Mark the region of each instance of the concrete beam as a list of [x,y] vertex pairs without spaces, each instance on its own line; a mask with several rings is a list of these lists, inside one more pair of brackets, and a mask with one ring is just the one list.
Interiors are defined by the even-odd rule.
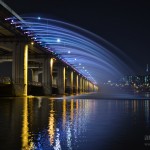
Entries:
[[17,44],[11,43],[0,42],[0,48],[1,48],[9,52],[11,52],[16,48]]

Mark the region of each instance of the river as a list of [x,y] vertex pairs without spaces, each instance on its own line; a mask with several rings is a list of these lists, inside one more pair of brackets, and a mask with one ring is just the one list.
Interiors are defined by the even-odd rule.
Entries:
[[72,97],[69,98],[65,97],[59,98],[37,97],[30,97],[26,98],[0,98],[0,138],[1,150],[71,150],[118,150],[143,149],[150,148],[150,118],[149,114],[150,102],[149,100],[123,99],[93,99],[80,99]]

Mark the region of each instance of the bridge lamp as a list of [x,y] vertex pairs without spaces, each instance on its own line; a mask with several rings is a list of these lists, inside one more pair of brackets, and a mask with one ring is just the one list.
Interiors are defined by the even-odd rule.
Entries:
[[68,51],[68,55],[69,54],[72,52]]
[[19,26],[14,26],[17,28],[21,27],[18,25]]
[[34,45],[34,42],[31,42],[31,45]]
[[61,40],[58,38],[57,41],[59,44]]
[[76,57],[75,60],[77,60]]
[[40,18],[42,17],[38,17],[38,20],[42,19]]

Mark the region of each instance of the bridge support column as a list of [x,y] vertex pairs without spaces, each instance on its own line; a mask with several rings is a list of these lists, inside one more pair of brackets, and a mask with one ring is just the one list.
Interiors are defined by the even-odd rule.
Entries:
[[94,84],[92,82],[92,92],[94,92]]
[[90,89],[90,81],[88,81],[88,91],[91,92]]
[[78,93],[79,89],[79,77],[80,76],[76,75],[76,92],[78,95],[79,91]]
[[82,93],[82,77],[81,76],[79,81],[80,83],[80,93]]
[[80,78],[81,78],[79,74],[78,76],[78,93],[80,93]]
[[83,77],[82,84],[82,91],[85,92],[85,79]]
[[44,58],[43,65],[42,81],[42,82],[44,90],[44,94],[47,95],[51,95],[52,93],[52,76],[53,62],[52,58],[46,57],[48,58]]
[[86,79],[84,79],[84,92],[86,92]]
[[77,93],[77,76],[75,72],[73,72],[73,93]]
[[64,95],[65,93],[65,80],[66,76],[65,75],[65,67],[63,66],[59,66],[58,69],[58,88],[59,94]]
[[27,89],[28,83],[27,85],[28,77],[28,46],[27,44],[19,43],[13,51],[13,55],[12,70],[12,78],[14,89],[14,95],[17,96],[27,96]]
[[87,80],[85,78],[85,92],[87,92]]
[[39,76],[39,71],[32,69],[32,82],[38,82],[39,81],[38,74]]
[[69,94],[73,94],[73,71],[72,71],[68,69],[67,72],[67,84],[66,82],[67,86],[67,87]]
[[89,84],[90,92],[94,92],[92,90],[92,83],[90,82]]
[[87,92],[89,92],[89,81],[87,79]]
[[55,76],[53,75],[52,81],[52,85],[57,86],[57,76]]
[[70,94],[74,94],[73,93],[74,81],[73,80],[74,74],[72,70],[71,73],[71,85],[72,93]]
[[91,84],[89,80],[89,92],[91,92]]
[[94,92],[98,92],[98,88],[95,84],[94,87]]
[[88,80],[86,80],[86,91],[89,92],[88,87]]

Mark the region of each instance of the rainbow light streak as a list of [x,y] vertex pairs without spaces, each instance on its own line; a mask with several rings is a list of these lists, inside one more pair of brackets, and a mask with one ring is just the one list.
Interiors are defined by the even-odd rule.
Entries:
[[[77,71],[93,83],[98,84],[106,80],[111,79],[122,76],[122,72],[123,73],[125,69],[127,72],[130,71],[129,67],[119,58],[109,50],[114,50],[118,52],[111,44],[106,41],[100,37],[84,29],[71,24],[60,21],[38,17],[23,17],[24,22],[19,21],[13,18],[13,22],[9,19],[11,23],[17,26],[20,26],[24,32],[36,42],[41,44],[41,46],[58,55],[58,59],[59,58],[67,64],[70,65]],[[110,49],[105,48],[105,45],[109,45]],[[122,56],[122,52],[119,52]]]

